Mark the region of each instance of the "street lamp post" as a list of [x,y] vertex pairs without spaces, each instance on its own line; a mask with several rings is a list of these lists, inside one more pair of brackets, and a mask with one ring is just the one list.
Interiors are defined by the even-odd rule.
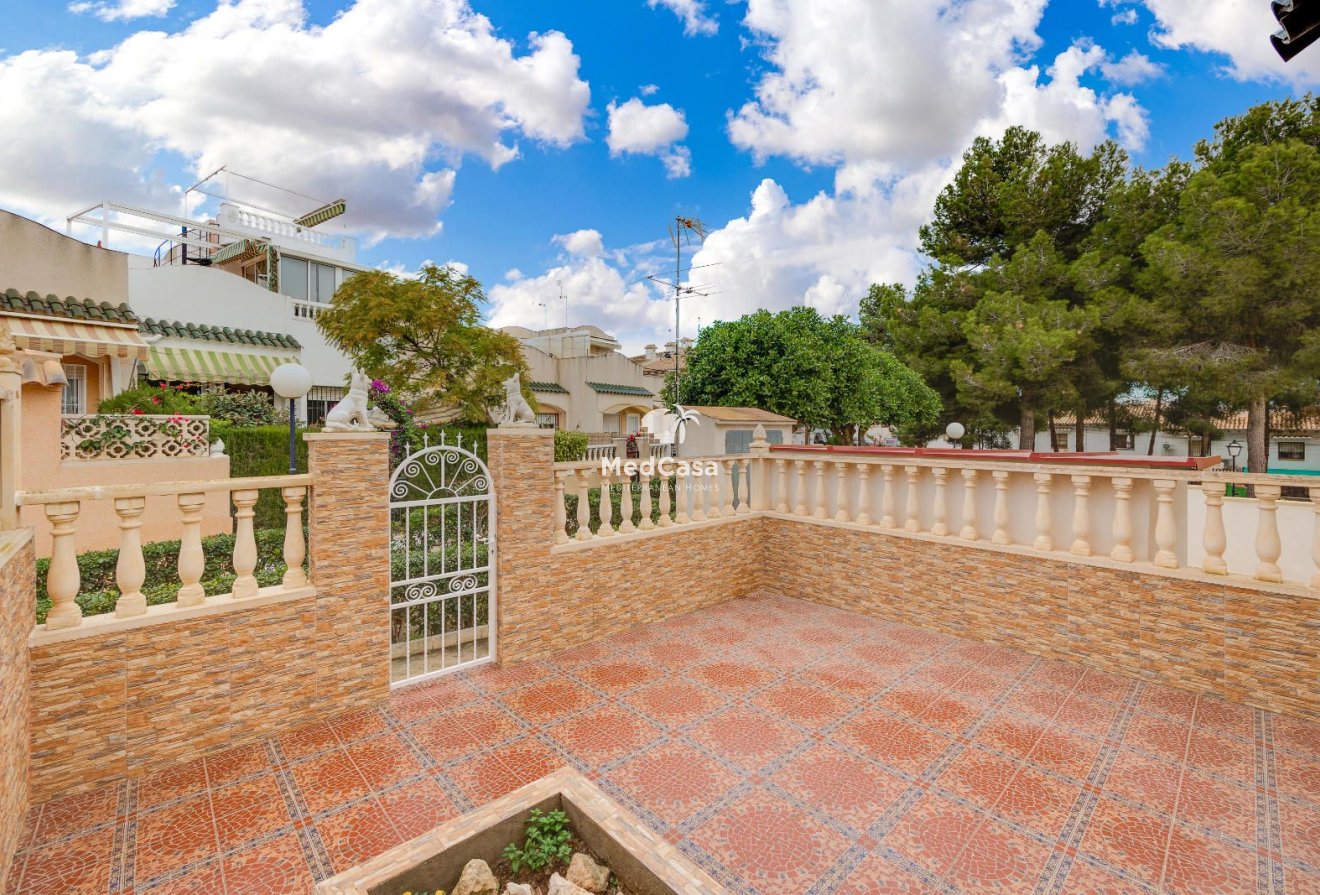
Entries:
[[945,431],[946,439],[950,442],[951,446],[960,446],[961,439],[964,437],[966,431],[964,425],[956,421],[948,424]]
[[285,363],[275,368],[270,377],[270,384],[274,392],[289,401],[289,474],[297,474],[296,436],[297,420],[297,401],[310,391],[312,384],[311,374],[306,368],[296,363]]
[[1230,457],[1231,465],[1231,471],[1236,472],[1238,468],[1238,458],[1241,453],[1243,446],[1240,442],[1235,439],[1225,447]]

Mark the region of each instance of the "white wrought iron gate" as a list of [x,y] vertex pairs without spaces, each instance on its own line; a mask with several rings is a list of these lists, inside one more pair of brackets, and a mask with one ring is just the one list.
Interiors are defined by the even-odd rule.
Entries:
[[390,482],[391,548],[391,683],[396,686],[493,660],[495,653],[496,584],[495,503],[490,474],[484,462],[462,445],[461,435],[451,444],[442,435],[439,444],[429,445],[406,458],[393,472]]

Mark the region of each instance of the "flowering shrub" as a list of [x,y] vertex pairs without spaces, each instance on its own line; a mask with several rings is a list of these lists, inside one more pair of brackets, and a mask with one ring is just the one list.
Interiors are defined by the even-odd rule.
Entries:
[[287,413],[274,407],[272,395],[263,391],[230,391],[220,388],[207,390],[201,397],[200,402],[204,412],[210,415],[213,419],[226,421],[240,427],[250,427],[288,423]]
[[185,390],[191,386],[184,384],[170,385],[138,385],[99,403],[98,411],[102,414],[165,415],[173,414],[190,415],[201,413],[199,398]]

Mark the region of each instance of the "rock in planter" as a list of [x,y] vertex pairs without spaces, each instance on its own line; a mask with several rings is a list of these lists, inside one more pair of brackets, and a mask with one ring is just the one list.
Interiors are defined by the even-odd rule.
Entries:
[[505,895],[539,895],[539,892],[529,884],[509,882],[506,885]]
[[549,880],[547,895],[591,895],[591,893],[572,883],[557,873],[554,873]]
[[609,868],[598,863],[591,857],[583,853],[574,853],[572,857],[566,876],[567,881],[581,888],[593,893],[605,893],[608,887],[610,872]]
[[498,882],[485,860],[475,859],[470,861],[465,865],[458,882],[453,890],[452,895],[499,895],[499,889]]

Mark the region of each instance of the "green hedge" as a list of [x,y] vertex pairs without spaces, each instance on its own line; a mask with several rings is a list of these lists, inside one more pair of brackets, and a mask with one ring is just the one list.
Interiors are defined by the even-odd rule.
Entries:
[[580,432],[556,430],[554,436],[554,462],[579,462],[585,460],[588,446],[588,435]]
[[[88,551],[77,557],[81,581],[80,593],[76,600],[86,616],[113,611],[119,591],[116,585],[115,572],[119,550]],[[173,602],[180,587],[177,571],[180,540],[145,543],[142,548],[147,575],[143,587],[149,605]],[[228,593],[235,577],[231,569],[235,536],[225,534],[207,537],[202,540],[205,559],[202,582],[208,595]],[[261,587],[279,584],[287,567],[282,560],[284,532],[282,524],[279,529],[260,529],[255,532],[258,551],[258,560],[255,574]],[[45,558],[37,560],[37,623],[44,623],[50,605],[47,583],[50,559]]]
[[[236,427],[222,422],[212,422],[212,440],[218,438],[224,441],[226,454],[230,456],[230,476],[236,478],[285,475],[289,473],[288,450],[289,431],[287,426]],[[284,529],[284,502],[278,490],[264,489],[260,494],[255,510],[254,526],[259,529]],[[308,430],[299,428],[296,440],[298,473],[307,472],[307,445],[302,436]]]

